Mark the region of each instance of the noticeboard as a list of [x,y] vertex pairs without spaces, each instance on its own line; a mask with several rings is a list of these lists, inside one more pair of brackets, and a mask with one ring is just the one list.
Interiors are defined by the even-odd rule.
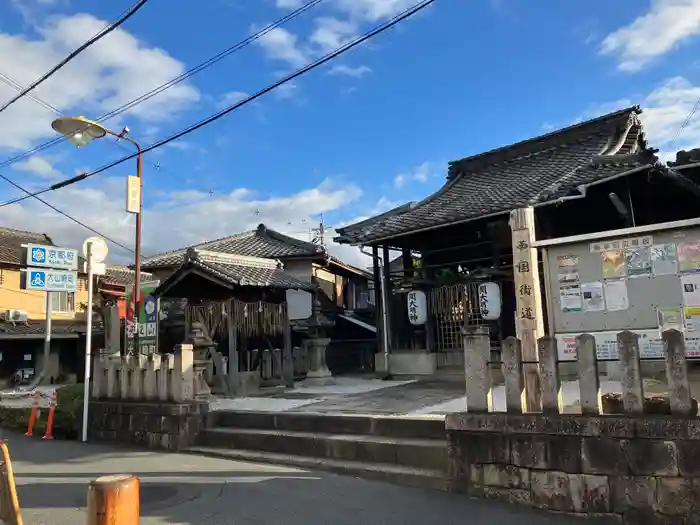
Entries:
[[661,331],[674,328],[685,333],[687,357],[700,357],[700,228],[696,226],[627,236],[554,245],[547,247],[546,271],[548,275],[549,313],[554,334],[558,342],[559,360],[572,360],[576,358],[573,344],[576,336],[582,333],[589,333],[595,337],[599,359],[617,359],[615,339],[617,332],[628,330],[639,334],[642,358],[662,357]]

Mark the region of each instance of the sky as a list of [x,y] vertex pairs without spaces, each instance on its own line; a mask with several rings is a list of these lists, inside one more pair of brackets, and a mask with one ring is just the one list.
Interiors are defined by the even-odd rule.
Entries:
[[[324,65],[235,110],[218,121],[144,156],[143,254],[148,255],[255,228],[259,223],[304,240],[322,216],[331,229],[360,220],[409,201],[425,198],[444,184],[447,162],[531,137],[632,104],[640,104],[648,140],[665,161],[677,150],[700,146],[700,113],[675,138],[700,96],[700,0],[609,1],[437,0],[431,7]],[[0,163],[56,137],[49,124],[58,114],[96,118],[173,79],[302,5],[303,0],[149,0],[135,16],[82,54],[34,91],[0,114]],[[323,0],[320,4],[212,66],[104,123],[112,130],[128,127],[130,136],[147,146],[256,92],[415,4],[417,0]],[[0,104],[13,96],[133,5],[133,0],[0,0]],[[125,177],[136,173],[133,159],[85,181],[45,195],[47,201],[108,237],[133,248],[134,216],[125,212]],[[106,138],[77,150],[65,141],[0,169],[0,173],[33,192],[66,177],[97,168],[130,152],[130,144]],[[59,246],[78,247],[92,233],[33,199],[0,208],[0,226],[47,233]],[[358,248],[328,243],[330,253],[361,267],[370,263]],[[110,262],[128,263],[134,255],[110,243]],[[23,194],[0,180],[0,202]]]

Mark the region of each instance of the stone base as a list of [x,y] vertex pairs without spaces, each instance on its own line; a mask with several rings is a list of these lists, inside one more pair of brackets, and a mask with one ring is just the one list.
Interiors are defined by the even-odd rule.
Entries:
[[256,393],[259,392],[261,384],[261,377],[259,371],[253,371],[251,372],[239,372],[228,377],[229,383],[229,389],[232,395],[239,397],[247,397]]
[[178,451],[194,445],[201,430],[205,427],[206,403],[141,402],[116,400],[106,400],[102,401],[89,401],[88,438],[92,441],[108,441],[173,451]]
[[[436,355],[424,351],[419,350],[415,351],[405,351],[393,352],[389,354],[389,373],[393,375],[405,375],[409,376],[422,375],[434,375],[437,370],[437,362]],[[385,367],[384,354],[380,353],[375,355],[375,368],[376,372],[386,372]]]
[[448,473],[450,490],[476,496],[532,506],[552,511],[596,518],[608,517],[610,522],[628,525],[657,524],[689,525],[694,523],[700,506],[700,464],[696,451],[700,443],[697,418],[659,415],[621,416],[594,416],[490,413],[486,414],[454,413],[447,415],[445,422],[448,442]]
[[305,386],[324,386],[333,385],[337,383],[334,377],[330,375],[324,376],[311,376],[307,375],[306,379],[303,380],[301,384]]

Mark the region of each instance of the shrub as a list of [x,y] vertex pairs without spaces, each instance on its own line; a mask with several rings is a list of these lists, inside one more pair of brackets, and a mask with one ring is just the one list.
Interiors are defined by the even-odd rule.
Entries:
[[[54,416],[53,429],[53,436],[58,439],[77,439],[80,434],[82,422],[83,384],[73,384],[57,388],[57,405]],[[17,431],[26,432],[31,410],[27,408],[12,408],[0,406],[0,427]],[[44,434],[48,417],[48,408],[42,408],[40,418],[34,425],[33,433],[40,436]]]

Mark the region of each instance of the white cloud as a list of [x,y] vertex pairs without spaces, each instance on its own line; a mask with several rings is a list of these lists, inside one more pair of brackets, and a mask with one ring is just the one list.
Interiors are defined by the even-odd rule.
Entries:
[[267,55],[273,59],[283,61],[295,68],[301,67],[309,61],[306,52],[299,47],[298,38],[295,34],[284,28],[280,27],[276,27],[259,38],[256,43],[261,46]]
[[[317,186],[284,196],[262,197],[245,188],[236,189],[227,194],[214,194],[193,190],[179,190],[162,196],[157,202],[150,204],[147,197],[144,215],[143,254],[150,254],[185,246],[255,228],[260,222],[278,231],[291,233],[289,223],[299,224],[304,220],[308,224],[315,224],[320,213],[338,212],[357,203],[363,192],[352,183],[328,179]],[[69,213],[106,235],[129,247],[133,246],[133,218],[124,212],[124,186],[122,177],[100,179],[95,187],[75,185],[44,196],[48,202]],[[28,230],[46,232],[59,244],[67,246],[78,246],[92,233],[32,199],[0,208],[0,225]],[[329,242],[329,251],[349,263],[365,267],[368,263],[358,249]],[[110,262],[129,263],[133,255],[114,245],[110,245]],[[308,234],[297,231],[292,235],[308,241]],[[15,195],[3,195],[9,198]]]
[[394,180],[395,185],[398,189],[402,187],[409,181],[417,181],[423,183],[427,182],[431,176],[437,175],[431,162],[425,162],[414,168],[409,172],[405,173],[401,173],[396,176]]
[[601,54],[616,55],[619,61],[618,68],[622,71],[631,72],[638,71],[654,59],[674,49],[683,42],[700,33],[700,0],[652,0],[651,7],[649,11],[636,19],[630,24],[615,31],[607,36],[603,41],[600,48]]
[[354,67],[340,64],[332,67],[329,71],[329,74],[334,75],[344,75],[356,78],[360,78],[367,74],[371,73],[372,69],[365,65],[362,65]]
[[[592,105],[576,119],[573,123],[600,116],[604,114],[631,106],[635,102],[640,104],[643,110],[641,115],[647,140],[650,146],[660,150],[659,156],[663,160],[674,160],[676,151],[683,149],[691,149],[700,146],[700,111],[696,112],[680,134],[676,137],[687,118],[700,100],[700,85],[694,85],[684,77],[676,76],[665,80],[640,100],[634,101],[627,99],[622,99],[598,105]],[[669,149],[669,143],[673,141]]]
[[282,84],[275,89],[273,93],[280,99],[289,99],[293,98],[297,95],[298,91],[298,86],[296,83],[288,82],[283,84]]
[[[646,98],[643,104],[644,111],[641,117],[649,140],[653,146],[661,150],[660,154],[664,160],[675,160],[675,151],[700,147],[700,114],[696,113],[688,123],[678,137],[674,140],[684,122],[700,99],[700,86],[691,84],[688,80],[682,77],[674,77],[667,80],[651,92]],[[670,149],[667,145],[674,139]]]
[[[111,110],[147,92],[184,72],[184,64],[160,49],[146,46],[125,30],[117,29],[89,48],[35,90],[34,95],[67,113],[75,112],[97,116]],[[0,32],[0,71],[26,86],[50,69],[65,56],[108,24],[88,14],[77,14],[70,16],[54,16],[34,28],[38,37]],[[29,98],[24,98],[15,103],[0,115],[0,149],[26,149],[36,140],[55,136],[49,125],[55,115]],[[186,81],[171,88],[130,110],[129,114],[145,123],[170,119],[199,98],[199,92]],[[0,85],[0,100],[7,100],[17,92],[8,86]]]
[[336,0],[336,5],[354,19],[362,19],[373,22],[392,17],[412,7],[417,2],[414,0]]
[[[318,57],[334,50],[354,40],[363,28],[363,24],[372,23],[391,18],[415,5],[415,0],[333,0],[328,4],[334,12],[334,16],[325,16],[316,18],[311,32],[305,36],[300,36],[282,28],[275,28],[257,41],[272,59],[285,61],[293,67],[299,67]],[[276,6],[286,8],[299,7],[301,3],[294,0],[276,0]],[[360,66],[353,72],[358,78],[369,71]],[[346,72],[352,69],[347,67]]]
[[224,94],[221,98],[218,105],[219,107],[224,108],[233,105],[250,96],[248,93],[240,91],[232,91]]
[[297,9],[303,5],[303,0],[276,0],[276,5],[278,8],[291,9]]
[[309,38],[309,42],[318,49],[319,54],[325,54],[333,51],[340,47],[345,45],[354,39],[358,30],[358,25],[353,22],[332,17],[319,17],[314,20],[315,28]]
[[34,155],[25,160],[24,160],[13,165],[13,169],[23,172],[34,174],[46,179],[52,179],[61,176],[60,172],[54,168],[52,164],[46,159],[38,155]]

